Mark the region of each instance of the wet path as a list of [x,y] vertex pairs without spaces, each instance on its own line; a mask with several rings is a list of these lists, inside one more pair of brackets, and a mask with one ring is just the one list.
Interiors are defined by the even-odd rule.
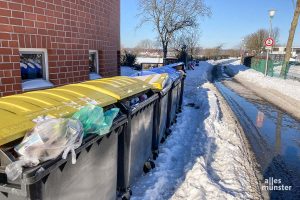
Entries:
[[[223,72],[222,68],[218,68],[215,72],[215,84],[227,101],[236,115],[242,125],[248,140],[259,164],[261,172],[265,179],[273,183],[273,186],[292,186],[291,191],[274,191],[270,192],[271,199],[300,199],[300,122],[295,120],[291,116],[259,97],[250,90],[244,87],[240,84],[227,77]],[[280,183],[274,183],[276,179],[280,179]]]

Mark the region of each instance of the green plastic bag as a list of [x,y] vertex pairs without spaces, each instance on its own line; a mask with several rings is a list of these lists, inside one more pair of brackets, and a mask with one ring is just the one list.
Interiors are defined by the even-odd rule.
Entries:
[[84,107],[77,112],[72,116],[73,119],[77,119],[82,123],[84,132],[84,135],[90,134],[94,134],[103,135],[108,133],[113,123],[113,121],[118,114],[119,112],[119,108],[113,108],[105,112],[103,112],[103,108],[90,104],[88,104],[88,105]]

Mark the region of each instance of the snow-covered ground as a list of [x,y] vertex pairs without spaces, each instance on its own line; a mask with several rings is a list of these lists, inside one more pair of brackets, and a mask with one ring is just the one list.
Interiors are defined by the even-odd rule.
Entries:
[[253,91],[259,96],[265,99],[283,110],[291,115],[295,118],[300,120],[300,81],[298,81],[287,79],[283,79],[275,77],[266,77],[261,73],[254,70],[246,67],[237,62],[233,62],[226,67],[225,71],[233,77],[237,81],[249,89]]
[[163,63],[163,58],[157,57],[159,58],[144,57],[137,57],[137,61],[136,62],[137,64],[146,63]]
[[292,65],[289,70],[288,75],[287,73],[287,78],[299,80],[297,81],[300,81],[300,65]]
[[223,65],[235,63],[236,65],[236,63],[240,63],[240,58],[227,58],[229,59],[214,60],[209,60],[207,61],[209,64],[216,65],[222,64]]
[[261,198],[259,182],[257,176],[253,159],[243,134],[237,126],[235,119],[226,105],[212,84],[208,82],[212,65],[207,62],[200,62],[200,66],[192,71],[188,71],[187,78],[185,83],[184,104],[183,110],[178,116],[177,123],[171,127],[172,133],[161,147],[159,156],[156,161],[156,168],[149,173],[139,178],[136,183],[132,186],[133,194],[132,199],[134,200],[185,199],[189,200],[206,199],[257,199]]
[[231,71],[232,71],[234,75],[250,82],[267,90],[270,89],[275,90],[280,93],[285,95],[296,100],[300,101],[300,82],[298,81],[286,79],[286,80],[280,78],[274,77],[270,77],[268,76],[266,77],[261,73],[242,65],[241,66],[239,62],[234,62],[227,66]]

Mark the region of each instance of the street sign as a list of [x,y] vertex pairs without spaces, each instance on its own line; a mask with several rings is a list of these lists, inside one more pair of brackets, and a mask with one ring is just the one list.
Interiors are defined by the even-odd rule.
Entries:
[[266,46],[265,49],[268,50],[272,50],[272,47],[270,46]]
[[274,46],[275,43],[273,38],[270,37],[266,39],[265,42],[265,46],[269,47]]

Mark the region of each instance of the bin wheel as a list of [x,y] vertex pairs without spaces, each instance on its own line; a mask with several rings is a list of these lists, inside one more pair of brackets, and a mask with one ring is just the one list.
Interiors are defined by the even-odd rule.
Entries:
[[154,169],[155,168],[155,164],[154,161],[149,161],[151,166],[151,169]]
[[123,200],[130,200],[130,199],[132,195],[132,191],[129,187],[126,192],[126,193],[123,194],[121,198]]
[[171,123],[171,125],[173,125],[177,123],[177,116]]
[[156,160],[159,154],[159,150],[154,150],[153,153],[153,159]]
[[160,142],[160,143],[164,143],[166,141],[165,137],[162,137],[161,141]]
[[175,118],[173,123],[175,123],[173,124],[177,123],[177,118]]
[[168,137],[171,133],[171,129],[167,129],[165,132],[166,137]]
[[148,173],[151,169],[155,168],[155,163],[154,162],[150,160],[150,161],[145,162],[143,169],[144,173]]

